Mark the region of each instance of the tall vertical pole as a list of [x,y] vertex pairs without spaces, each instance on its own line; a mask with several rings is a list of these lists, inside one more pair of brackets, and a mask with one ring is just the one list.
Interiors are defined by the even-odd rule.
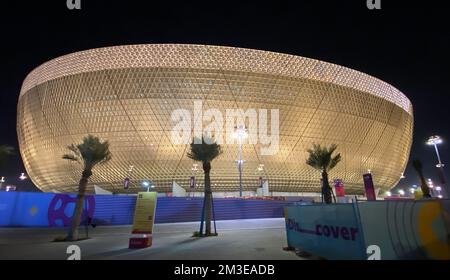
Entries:
[[242,177],[242,140],[240,136],[239,138],[239,142],[240,140],[239,147],[239,163],[238,161],[239,174],[240,196],[241,198],[243,194]]
[[439,152],[436,143],[433,143],[437,157],[438,161],[438,164],[436,165],[437,169],[438,167],[440,180],[441,181],[443,197],[445,198],[449,198],[450,196],[450,191],[447,184],[445,176],[444,169],[443,171],[444,164],[442,164]]
[[442,164],[439,153],[437,146],[437,144],[435,143],[433,144],[435,149],[438,160],[439,166],[437,167],[441,167],[442,165]]
[[239,148],[238,168],[239,174],[239,187],[240,197],[242,197],[243,189],[242,179],[243,165],[242,152],[243,154],[243,140],[246,136],[246,132],[245,125],[238,125],[236,128],[236,133],[235,131],[238,140]]

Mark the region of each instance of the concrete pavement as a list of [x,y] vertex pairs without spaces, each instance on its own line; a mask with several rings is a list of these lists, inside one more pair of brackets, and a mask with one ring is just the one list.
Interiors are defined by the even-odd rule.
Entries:
[[[217,222],[217,230],[220,235],[216,237],[198,238],[191,237],[193,232],[198,230],[199,222],[164,224],[158,224],[154,225],[153,246],[145,249],[128,249],[128,243],[132,226],[104,226],[89,230],[90,239],[77,242],[51,242],[56,236],[65,236],[65,229],[59,228],[0,228],[0,259],[67,259],[66,248],[73,243],[81,247],[81,259],[125,259],[190,260],[207,259],[224,260],[228,259],[235,260],[266,260],[281,259],[302,260],[292,252],[284,252],[281,247],[286,246],[286,238],[283,218],[269,219],[231,220]],[[80,238],[85,236],[84,227],[80,227]]]

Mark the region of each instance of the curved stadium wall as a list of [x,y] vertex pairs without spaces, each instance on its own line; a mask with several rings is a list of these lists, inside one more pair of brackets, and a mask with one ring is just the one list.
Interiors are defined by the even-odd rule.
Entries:
[[[171,112],[181,108],[193,111],[194,100],[202,100],[204,110],[215,108],[224,112],[228,108],[279,109],[279,151],[273,155],[262,155],[256,144],[243,144],[243,190],[256,191],[259,177],[269,181],[269,190],[279,192],[319,192],[320,173],[305,164],[308,149],[315,142],[326,146],[336,142],[344,160],[330,173],[330,178],[343,179],[347,193],[361,193],[363,189],[362,174],[371,169],[375,186],[385,190],[394,186],[399,180],[408,160],[413,130],[412,104],[400,91],[385,82],[360,72],[337,65],[303,57],[264,51],[219,46],[164,44],[160,45],[130,45],[95,49],[68,54],[45,63],[33,70],[23,82],[18,104],[17,130],[21,155],[26,169],[33,182],[43,191],[72,192],[76,190],[81,172],[79,165],[61,159],[68,144],[80,142],[83,137],[90,133],[110,142],[113,159],[105,165],[96,167],[89,183],[116,192],[135,192],[141,189],[139,181],[152,180],[158,192],[171,192],[173,182],[189,190],[189,176],[196,175],[200,191],[203,183],[200,163],[196,173],[193,163],[186,155],[189,145],[176,145],[171,141],[170,134],[174,124],[171,120]],[[237,145],[224,145],[222,155],[212,163],[211,176],[213,191],[238,191],[239,175],[235,161],[238,157]],[[123,191],[123,181],[127,176],[132,182],[129,190]]]

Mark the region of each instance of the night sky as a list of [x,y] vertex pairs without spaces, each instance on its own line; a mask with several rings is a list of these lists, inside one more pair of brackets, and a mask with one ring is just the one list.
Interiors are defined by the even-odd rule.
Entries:
[[[0,176],[6,176],[8,183],[15,184],[23,191],[35,190],[30,180],[22,182],[16,179],[24,170],[18,150],[16,130],[16,108],[21,84],[28,73],[42,63],[58,56],[86,49],[124,44],[173,43],[212,44],[266,50],[304,56],[338,64],[367,73],[391,84],[407,95],[413,104],[415,121],[413,146],[410,159],[420,158],[425,166],[425,175],[437,182],[436,157],[433,148],[424,144],[428,136],[436,134],[442,136],[445,142],[440,147],[441,156],[444,163],[449,163],[446,174],[449,179],[450,160],[449,151],[450,94],[448,84],[450,76],[450,35],[448,11],[442,6],[444,1],[392,1],[382,0],[382,10],[367,10],[366,0],[326,1],[294,1],[290,2],[275,1],[271,4],[266,4],[262,1],[250,2],[214,1],[191,3],[185,0],[179,3],[171,1],[119,1],[81,0],[82,10],[67,10],[66,0],[48,1],[16,1],[1,4],[0,13],[1,51],[0,106],[0,144],[8,144],[16,147],[16,155],[9,159],[7,165],[0,168]],[[403,186],[418,182],[416,174],[408,163],[406,178],[399,183]]]

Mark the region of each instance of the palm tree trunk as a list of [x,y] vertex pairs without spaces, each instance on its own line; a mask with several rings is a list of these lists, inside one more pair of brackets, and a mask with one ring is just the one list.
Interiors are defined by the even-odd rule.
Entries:
[[323,179],[322,186],[322,190],[324,198],[326,204],[331,204],[332,202],[332,197],[331,193],[332,191],[330,185],[329,186],[328,176],[327,172],[325,170],[323,171],[322,172],[322,181]]
[[87,189],[88,181],[89,177],[93,174],[91,170],[84,170],[82,174],[82,176],[79,182],[79,185],[77,199],[73,214],[72,216],[71,225],[69,228],[68,235],[66,239],[70,241],[74,241],[78,240],[78,228],[81,221],[86,189]]
[[431,198],[430,190],[427,184],[424,176],[422,171],[420,170],[418,171],[421,182],[421,188],[423,195],[424,198]]
[[212,195],[210,183],[210,177],[211,163],[209,162],[204,162],[203,164],[204,176],[205,187],[204,191],[205,199],[205,230],[205,235],[210,235],[211,233],[211,218],[212,214],[211,203]]

